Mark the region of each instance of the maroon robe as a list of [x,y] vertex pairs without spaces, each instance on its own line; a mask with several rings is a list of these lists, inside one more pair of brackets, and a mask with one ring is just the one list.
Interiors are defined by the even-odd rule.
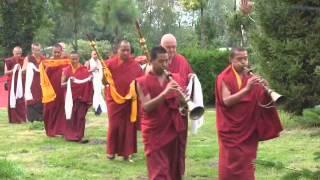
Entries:
[[[111,98],[109,87],[105,88],[106,98],[108,113],[109,125],[108,123],[107,142],[107,154],[117,154],[125,157],[137,152],[137,131],[135,123],[130,123],[131,105],[131,101],[127,101],[122,104],[118,104]],[[120,95],[124,96],[128,93],[129,89],[130,83],[138,77],[143,75],[143,71],[137,62],[136,63],[132,57],[127,62],[122,62],[117,56],[113,56],[112,58],[106,61],[106,63],[112,74],[113,79],[117,90]]]
[[[26,122],[26,112],[25,101],[23,97],[19,99],[16,100],[16,107],[14,108],[10,108],[10,95],[12,76],[14,74],[11,74],[7,76],[8,78],[8,115],[9,123],[21,123]],[[11,57],[4,60],[7,67],[7,70],[11,70],[14,68],[15,64],[19,63],[22,69],[24,58],[22,57]],[[15,87],[14,91],[16,91],[17,85],[18,73],[18,69],[15,74],[15,80],[14,78]],[[26,74],[22,73],[22,77],[23,91],[24,89],[25,75]]]
[[64,106],[64,90],[61,86],[61,81],[62,69],[68,65],[59,65],[61,66],[53,67],[46,67],[46,71],[49,79],[56,94],[56,98],[51,102],[47,103],[44,103],[43,115],[45,128],[47,136],[52,137],[56,136],[57,135],[63,135],[65,130],[66,122]]
[[[89,108],[92,103],[93,91],[92,83],[93,82],[89,81],[88,82],[80,84],[72,83],[71,81],[71,88],[73,100],[73,105],[71,119],[66,121],[66,127],[65,131],[64,136],[65,139],[71,141],[79,141],[83,139],[85,128],[85,119],[87,112]],[[85,79],[90,76],[90,75],[86,67],[82,65],[73,72],[72,67],[70,64],[69,66],[64,69],[63,68],[63,73],[67,78],[74,77],[80,80]]]
[[[172,73],[176,73],[180,75],[182,87],[184,89],[186,88],[189,82],[189,74],[194,72],[193,71],[192,68],[189,63],[185,57],[177,53],[173,58],[171,62],[168,66],[168,70]],[[185,163],[184,163],[187,140],[188,130],[189,129],[185,128],[187,129],[179,135],[180,137],[180,143],[179,147],[181,150],[183,154],[180,161],[183,170],[181,171],[182,173],[182,175],[184,175],[185,167]],[[184,118],[184,122],[186,123],[186,128],[187,126],[188,128],[188,118],[186,115]]]
[[[157,106],[155,109],[150,112],[143,111],[143,114],[141,122],[141,128],[143,140],[145,147],[145,153],[147,160],[149,179],[171,179],[177,180],[181,179],[183,168],[180,161],[184,156],[182,149],[179,147],[181,139],[178,135],[186,130],[186,125],[183,121],[183,118],[179,111],[180,101],[177,93],[171,93],[165,97],[165,101]],[[161,86],[159,82],[158,77],[151,72],[148,73],[148,74],[137,79],[137,82],[140,86],[144,94],[145,95],[149,94],[152,99],[158,96],[166,87],[168,80]],[[173,78],[179,83],[181,83],[180,78],[178,74],[173,74]]]
[[[28,100],[26,101],[27,107],[27,116],[28,120],[32,122],[32,121],[37,120],[42,120],[43,118],[43,113],[42,94],[40,82],[40,73],[36,71],[34,71],[34,74],[32,82],[31,87],[32,100]],[[39,64],[42,63],[40,62],[46,58],[44,56],[40,56],[38,62],[35,56],[31,55],[29,56],[28,57],[28,61],[34,64],[36,66],[35,67],[39,68]]]
[[242,84],[239,90],[235,74],[230,65],[217,77],[216,84],[216,110],[217,128],[219,144],[219,180],[231,180],[235,179],[240,180],[251,180],[255,179],[254,174],[254,161],[256,157],[257,148],[259,140],[266,140],[274,138],[278,136],[282,128],[278,114],[275,108],[263,108],[259,106],[259,102],[263,104],[269,102],[270,98],[261,85],[255,85],[251,91],[241,99],[239,103],[230,107],[224,105],[222,97],[222,81],[225,83],[231,94],[234,94],[245,87],[250,76],[246,75],[242,76]]

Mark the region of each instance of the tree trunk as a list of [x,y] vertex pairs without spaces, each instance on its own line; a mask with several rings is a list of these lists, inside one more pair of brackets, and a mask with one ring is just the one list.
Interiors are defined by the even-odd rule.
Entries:
[[77,53],[78,49],[78,33],[79,21],[79,17],[78,13],[79,7],[78,8],[75,1],[73,1],[74,5],[73,17],[74,23],[74,42],[73,47],[74,51],[76,51]]
[[205,40],[204,25],[204,10],[203,6],[201,6],[200,11],[200,46],[201,48],[205,48],[206,45]]

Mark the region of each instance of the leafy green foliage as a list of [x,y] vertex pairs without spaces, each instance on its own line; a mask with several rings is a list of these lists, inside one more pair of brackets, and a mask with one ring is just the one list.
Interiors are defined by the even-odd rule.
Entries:
[[[250,17],[248,16],[244,16],[239,12],[235,12],[237,13],[229,13],[228,20],[227,18],[228,29],[229,46],[235,47],[239,47],[242,45],[243,47],[247,47],[249,46],[248,42],[250,39],[250,31],[254,31],[251,29],[254,29],[254,23]],[[247,38],[246,41],[247,42],[242,42],[244,44],[240,44],[243,39],[241,38]],[[244,33],[242,36],[241,31],[241,26],[243,26]]]
[[304,126],[309,127],[319,127],[320,125],[320,106],[317,106],[313,108],[307,108],[303,110],[302,115],[303,116],[299,116],[296,118],[298,122]]
[[100,0],[95,8],[97,21],[99,25],[101,25],[105,30],[109,29],[110,34],[111,32],[111,37],[110,42],[114,42],[119,40],[119,39],[123,38],[126,33],[134,31],[134,23],[136,19],[138,11],[136,6],[133,1],[129,0],[120,0],[116,1],[110,0]]
[[12,180],[19,179],[20,176],[23,175],[23,171],[19,168],[17,164],[11,161],[4,159],[0,159],[0,175],[1,179],[8,179]]
[[40,25],[42,21],[42,16],[44,12],[45,6],[44,0],[35,1],[29,0],[25,0],[23,1],[16,2],[4,1],[2,2],[0,8],[0,14],[2,18],[2,27],[0,33],[1,44],[5,50],[4,55],[11,55],[12,50],[15,46],[19,45],[25,50],[30,50],[30,46],[33,41],[34,34]]
[[285,110],[298,114],[302,114],[302,109],[312,107],[320,103],[320,82],[320,77],[317,72],[320,64],[320,52],[317,50],[320,43],[319,26],[320,28],[320,11],[318,11],[320,4],[318,0],[291,1],[265,0],[261,0],[256,3],[255,10],[257,17],[257,21],[258,29],[254,31],[252,38],[252,44],[254,52],[256,55],[261,72],[265,78],[269,80],[271,87],[288,98],[284,106]]
[[[83,63],[85,61],[90,59],[91,57],[92,48],[90,45],[89,41],[83,40],[78,40],[78,52],[80,56],[81,59],[79,60]],[[111,51],[111,45],[108,41],[104,40],[100,41],[96,41],[96,46],[97,50],[103,59],[105,59]],[[66,50],[67,52],[71,52],[73,48],[72,45],[68,44],[66,46]]]
[[180,1],[183,6],[184,7],[189,10],[197,10],[201,8],[203,8],[207,6],[208,0],[180,0]]
[[228,56],[229,52],[225,51],[211,50],[210,51],[205,49],[193,49],[190,48],[186,49],[181,49],[180,51],[189,61],[194,71],[197,75],[202,85],[204,102],[206,104],[211,104],[211,105],[215,103],[214,94],[215,80],[217,75],[227,66],[228,62]]

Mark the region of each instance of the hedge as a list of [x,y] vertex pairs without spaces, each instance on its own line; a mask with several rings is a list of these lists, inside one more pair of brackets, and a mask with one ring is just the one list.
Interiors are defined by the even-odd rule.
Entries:
[[201,83],[203,91],[204,101],[205,105],[213,105],[215,101],[214,96],[214,86],[216,77],[228,64],[228,58],[229,52],[227,51],[212,50],[202,49],[193,49],[187,48],[189,49],[183,49],[179,50],[179,54],[180,53],[186,57],[189,61],[193,69],[193,70],[197,75]]

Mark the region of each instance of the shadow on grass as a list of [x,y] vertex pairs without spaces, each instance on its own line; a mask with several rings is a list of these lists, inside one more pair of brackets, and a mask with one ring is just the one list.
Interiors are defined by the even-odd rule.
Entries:
[[[264,167],[273,168],[278,169],[276,170],[285,169],[289,171],[285,174],[285,175],[281,177],[281,180],[295,180],[302,179],[319,180],[320,178],[320,169],[315,171],[314,171],[307,169],[299,169],[286,167],[282,162],[278,162],[262,160],[256,160],[255,163],[256,164],[264,166]],[[317,153],[313,153],[316,155],[315,160],[319,160],[320,158],[320,154],[319,152],[315,152]]]
[[93,145],[106,144],[106,140],[104,139],[90,139],[88,143],[89,145]]
[[308,169],[304,169],[297,171],[289,172],[282,177],[281,179],[284,180],[289,180],[302,179],[319,180],[320,178],[320,170],[314,171],[312,171]]
[[0,175],[1,179],[8,179],[13,180],[18,179],[23,175],[23,171],[21,170],[17,164],[11,161],[9,161],[5,159],[0,159]]
[[316,152],[314,153],[315,157],[314,160],[317,161],[319,161],[320,163],[320,152]]
[[320,135],[320,128],[317,128],[311,132],[310,137],[319,137]]

